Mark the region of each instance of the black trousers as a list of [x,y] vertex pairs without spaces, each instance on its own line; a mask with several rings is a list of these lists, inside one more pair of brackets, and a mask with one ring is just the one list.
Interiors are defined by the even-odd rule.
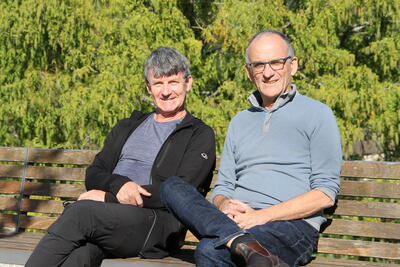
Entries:
[[103,258],[124,258],[137,256],[142,248],[152,225],[154,218],[154,213],[151,209],[139,208],[135,206],[112,203],[107,203],[89,200],[81,200],[67,206],[62,214],[52,226],[48,229],[48,233],[44,236],[35,249],[28,260],[25,266],[30,267],[56,266],[71,267],[87,266],[89,267],[100,266]]

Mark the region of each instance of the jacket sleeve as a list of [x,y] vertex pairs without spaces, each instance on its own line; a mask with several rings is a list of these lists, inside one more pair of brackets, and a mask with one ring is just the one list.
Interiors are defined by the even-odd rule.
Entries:
[[116,150],[114,145],[118,137],[118,132],[119,126],[121,122],[119,122],[112,130],[108,135],[106,139],[105,143],[101,151],[96,155],[94,160],[92,164],[88,167],[86,171],[85,184],[87,190],[97,189],[98,190],[102,190],[110,193],[116,196],[122,185],[131,180],[127,177],[112,173],[115,163],[118,159],[119,155],[119,151]]
[[[208,126],[203,124],[203,125],[195,130],[188,143],[178,168],[175,175],[178,176],[198,189],[202,188],[208,191],[215,167],[215,161],[216,157],[215,150],[215,136],[213,130]],[[160,200],[160,184],[154,184],[142,186],[152,194],[152,196],[143,198],[145,208],[162,208],[163,206]],[[170,156],[174,158],[174,155]]]

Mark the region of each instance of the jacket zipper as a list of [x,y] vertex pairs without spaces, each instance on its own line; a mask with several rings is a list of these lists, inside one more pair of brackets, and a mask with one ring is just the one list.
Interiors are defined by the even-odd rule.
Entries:
[[157,214],[154,209],[151,209],[152,212],[154,216],[154,219],[150,229],[147,235],[143,245],[139,253],[140,256],[144,258],[144,255],[142,255],[142,252],[145,248],[150,238],[152,232],[155,226],[155,225],[157,218]]
[[168,151],[171,145],[171,143],[170,138],[177,132],[194,124],[191,122],[189,123],[185,123],[185,125],[182,125],[177,128],[169,135],[167,139],[162,146],[159,151],[155,159],[154,163],[152,167],[150,179],[149,184],[152,184],[152,179],[155,168],[159,168],[164,160],[167,154],[166,152]]

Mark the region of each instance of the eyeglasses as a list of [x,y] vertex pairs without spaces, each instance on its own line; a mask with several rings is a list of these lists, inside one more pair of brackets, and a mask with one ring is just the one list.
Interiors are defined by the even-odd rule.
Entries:
[[292,58],[293,57],[289,56],[288,57],[276,59],[268,62],[260,62],[248,63],[254,73],[260,73],[264,71],[267,64],[271,67],[272,70],[276,71],[281,70],[283,69],[285,64],[288,59]]

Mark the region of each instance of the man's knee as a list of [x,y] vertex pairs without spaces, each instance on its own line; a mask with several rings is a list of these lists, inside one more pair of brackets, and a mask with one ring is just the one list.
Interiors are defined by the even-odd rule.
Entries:
[[54,234],[58,236],[65,237],[66,233],[70,234],[72,239],[80,238],[75,234],[71,234],[81,232],[82,228],[87,228],[91,221],[91,215],[93,211],[90,201],[81,200],[68,205],[64,210],[61,216],[51,225],[49,229],[49,233]]
[[93,207],[94,201],[88,200],[80,200],[68,205],[64,210],[62,216],[67,217],[69,217],[77,219],[86,219],[93,210]]

